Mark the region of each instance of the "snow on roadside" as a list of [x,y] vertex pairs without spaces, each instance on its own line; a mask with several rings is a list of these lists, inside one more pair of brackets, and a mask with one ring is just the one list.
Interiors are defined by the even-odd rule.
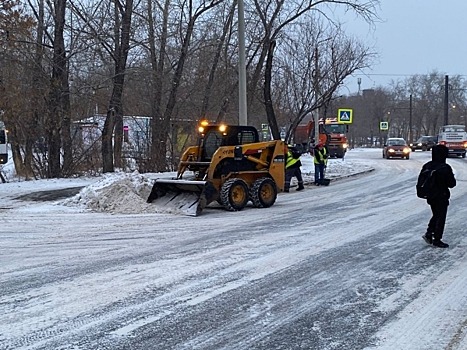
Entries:
[[[156,206],[146,202],[153,185],[153,180],[148,176],[155,177],[172,178],[176,173],[152,174],[141,175],[136,171],[132,173],[110,173],[104,174],[100,180],[84,188],[75,196],[59,202],[65,206],[76,207],[97,212],[119,213],[124,214],[149,213],[175,213],[180,212],[174,208]],[[330,159],[328,163],[327,172],[327,178],[334,179],[349,176],[374,169],[369,164],[353,161],[338,159]],[[305,185],[314,181],[314,172],[313,159],[310,155],[306,154],[301,157],[302,161],[302,169]]]
[[[104,174],[98,177],[87,178],[49,179],[22,181],[15,179],[13,162],[10,161],[1,169],[9,182],[2,184],[2,193],[7,197],[14,200],[19,196],[40,191],[52,191],[72,187],[84,186],[78,194],[72,197],[49,204],[60,205],[70,208],[96,212],[105,212],[114,214],[163,213],[178,213],[181,211],[174,208],[156,206],[146,202],[153,185],[154,178],[172,178],[176,176],[175,172],[141,174],[136,171],[132,173],[117,172]],[[365,150],[356,149],[349,152],[345,159],[329,159],[325,177],[333,180],[358,174],[373,170],[372,164],[358,159],[352,159],[354,154]],[[314,170],[313,157],[304,153],[301,157],[303,178],[306,186],[314,182]],[[295,177],[292,181],[292,186],[296,185]],[[23,211],[28,209],[22,202]],[[4,197],[4,206],[6,202]]]
[[104,174],[100,180],[84,188],[76,195],[61,202],[63,205],[83,208],[98,212],[121,213],[139,213],[148,211],[151,206],[145,202],[152,188],[152,181],[137,172],[129,173]]

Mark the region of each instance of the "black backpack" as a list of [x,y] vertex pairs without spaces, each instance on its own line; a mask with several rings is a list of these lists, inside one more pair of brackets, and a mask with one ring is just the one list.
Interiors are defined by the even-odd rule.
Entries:
[[417,193],[417,197],[424,199],[428,199],[434,195],[435,191],[435,175],[436,171],[442,167],[438,167],[434,169],[426,168],[422,168],[422,169],[418,177],[416,188]]

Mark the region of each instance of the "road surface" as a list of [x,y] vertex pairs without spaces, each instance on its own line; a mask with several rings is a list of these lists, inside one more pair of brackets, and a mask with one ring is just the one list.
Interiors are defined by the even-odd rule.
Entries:
[[307,186],[305,191],[279,194],[276,204],[268,209],[247,208],[240,212],[227,212],[217,208],[208,208],[198,217],[163,214],[113,214],[78,211],[58,205],[45,206],[28,202],[27,209],[4,198],[0,215],[0,349],[188,349],[192,350],[235,349],[400,349],[467,349],[467,185],[467,160],[449,159],[459,184],[452,192],[445,237],[451,248],[444,250],[427,246],[422,239],[430,214],[427,204],[415,196],[415,181],[422,164],[429,160],[430,152],[415,152],[410,160],[382,159],[380,149],[350,151],[346,159],[363,158],[374,164],[375,170],[366,174],[333,181],[329,187]]

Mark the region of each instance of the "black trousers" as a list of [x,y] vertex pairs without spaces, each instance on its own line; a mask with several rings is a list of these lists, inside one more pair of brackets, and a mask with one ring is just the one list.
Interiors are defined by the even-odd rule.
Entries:
[[285,184],[284,188],[285,190],[289,190],[291,182],[292,177],[296,177],[298,182],[299,187],[302,186],[303,186],[303,181],[302,174],[300,168],[301,167],[296,167],[292,168],[286,169],[285,176]]
[[438,201],[434,201],[433,203],[429,203],[432,212],[432,216],[428,224],[427,233],[433,233],[434,240],[441,240],[444,232],[445,225],[447,214],[448,207],[449,203],[449,200],[440,200]]

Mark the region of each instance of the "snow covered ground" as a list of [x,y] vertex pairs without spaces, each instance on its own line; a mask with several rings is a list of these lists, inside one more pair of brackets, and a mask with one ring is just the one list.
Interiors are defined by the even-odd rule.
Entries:
[[34,181],[17,181],[9,164],[2,169],[9,181],[0,186],[0,349],[407,349],[467,349],[467,270],[465,225],[467,212],[466,159],[449,159],[458,180],[449,210],[445,239],[452,246],[446,250],[429,247],[420,239],[430,215],[428,206],[415,196],[414,185],[421,165],[429,159],[429,152],[415,152],[409,160],[382,160],[380,149],[354,149],[343,160],[331,159],[326,174],[332,181],[330,187],[313,187],[312,157],[302,156],[306,190],[301,192],[281,193],[273,207],[266,209],[247,208],[240,212],[227,212],[212,204],[197,218],[179,215],[146,203],[153,179],[175,174],[107,174],[101,177]]

